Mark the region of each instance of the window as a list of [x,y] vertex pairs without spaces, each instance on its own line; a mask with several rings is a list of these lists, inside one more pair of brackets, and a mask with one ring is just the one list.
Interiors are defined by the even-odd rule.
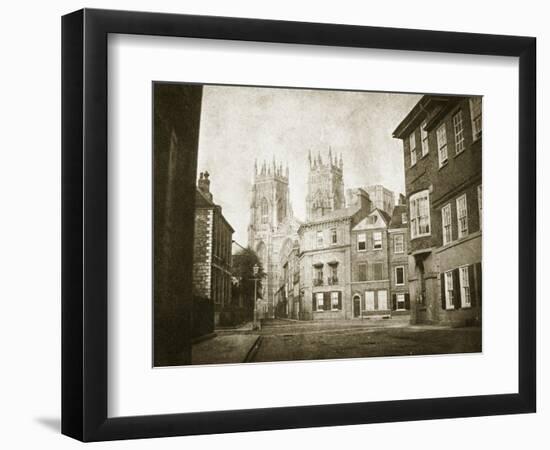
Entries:
[[323,311],[324,307],[324,293],[320,292],[315,294],[317,307],[317,311]]
[[454,301],[453,278],[453,272],[451,271],[447,271],[449,272],[445,272],[444,276],[445,280],[445,291],[446,309],[454,309]]
[[261,223],[263,224],[268,223],[268,215],[269,209],[267,200],[264,197],[261,201],[261,208],[260,206],[261,214]]
[[411,163],[411,167],[415,165],[416,163],[416,147],[415,132],[413,131],[409,137],[409,146]]
[[373,280],[382,280],[383,278],[383,263],[372,263],[373,273]]
[[323,247],[323,232],[321,231],[317,231],[316,238],[316,242],[317,248],[319,248]]
[[403,224],[407,224],[408,220],[407,214],[406,213],[402,213],[401,220]]
[[340,310],[339,292],[331,292],[331,309],[334,310]]
[[430,219],[429,196],[427,189],[411,196],[410,201],[410,215],[411,237],[413,239],[419,237],[430,235]]
[[394,253],[404,253],[404,236],[401,234],[399,234],[394,236]]
[[331,230],[331,243],[333,244],[337,244],[337,230],[338,229],[334,228],[332,229]]
[[420,127],[421,135],[422,155],[422,157],[428,154],[429,150],[428,141],[428,132],[425,130],[426,122],[425,120]]
[[400,267],[395,267],[395,283],[397,286],[404,285],[404,267],[402,266],[398,266]]
[[328,267],[330,267],[330,273],[329,284],[333,285],[338,284],[338,265],[336,264],[332,264]]
[[468,235],[468,228],[467,205],[467,201],[466,194],[464,194],[458,198],[456,202],[457,204],[458,231],[458,237],[461,238]]
[[479,220],[479,229],[482,230],[482,185],[479,185],[477,188],[478,208]]
[[478,140],[482,135],[482,97],[473,97],[469,99],[470,106],[470,110],[472,125],[472,135],[473,141]]
[[357,280],[358,281],[367,281],[367,264],[365,263],[360,263],[359,265],[358,263]]
[[382,247],[382,233],[380,232],[374,232],[373,235],[373,248],[376,249],[381,249]]
[[452,240],[452,225],[451,210],[451,206],[452,205],[448,204],[442,208],[441,212],[442,216],[442,227],[443,241],[443,245],[449,244]]
[[446,164],[448,159],[447,144],[447,140],[445,122],[439,126],[436,133],[437,135],[438,154],[439,160],[439,168]]
[[361,233],[357,235],[357,250],[360,251],[365,251],[366,249],[366,235],[365,233]]
[[319,286],[323,284],[323,270],[322,266],[316,266],[318,267],[314,267],[314,277],[313,282],[314,286]]
[[453,123],[455,142],[455,150],[456,154],[458,154],[465,150],[465,145],[463,123],[463,119],[462,112],[460,109],[453,117]]
[[468,267],[459,267],[461,296],[462,307],[470,307],[471,305],[470,289],[469,284],[469,277]]
[[396,295],[396,309],[399,310],[405,310],[405,294],[401,293]]

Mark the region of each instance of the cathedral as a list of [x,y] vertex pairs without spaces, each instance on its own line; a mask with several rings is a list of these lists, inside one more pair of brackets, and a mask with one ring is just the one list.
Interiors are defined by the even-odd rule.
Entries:
[[[361,238],[365,231],[356,230],[371,215],[382,218],[368,233],[378,233],[379,226],[386,233],[390,226],[390,219],[394,208],[392,192],[380,186],[344,190],[344,163],[341,155],[336,156],[329,147],[327,157],[309,154],[307,188],[305,199],[306,213],[305,221],[300,221],[294,216],[289,192],[290,184],[288,167],[277,161],[255,163],[254,174],[250,200],[250,220],[248,228],[248,246],[256,252],[267,275],[260,296],[262,300],[264,317],[284,317],[303,320],[353,318],[364,314],[366,292],[353,291],[353,284],[356,277],[352,261],[356,261],[356,252],[361,250],[363,244],[353,241]],[[375,258],[388,258],[387,251],[372,253]],[[379,290],[385,289],[388,296],[389,287],[375,284]],[[385,305],[383,310],[389,309],[388,304],[381,301],[375,305]],[[359,307],[353,304],[359,295]],[[368,289],[362,284],[355,286],[361,289]],[[386,195],[375,196],[375,191]],[[389,264],[384,266],[387,275]]]

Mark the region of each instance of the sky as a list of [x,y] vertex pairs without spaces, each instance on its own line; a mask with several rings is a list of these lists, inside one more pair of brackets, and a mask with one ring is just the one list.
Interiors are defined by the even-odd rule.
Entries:
[[240,244],[246,246],[249,217],[250,191],[254,174],[254,160],[272,162],[273,158],[289,167],[289,189],[294,215],[300,220],[305,219],[305,200],[307,192],[308,152],[326,159],[330,146],[333,155],[342,153],[345,189],[376,184],[381,184],[398,194],[404,192],[404,174],[402,142],[392,137],[392,132],[422,96],[414,94],[404,94],[227,86],[204,86],[201,116],[198,159],[198,173],[205,171],[210,173],[212,195],[215,203],[221,205],[224,216],[235,230],[234,239]]

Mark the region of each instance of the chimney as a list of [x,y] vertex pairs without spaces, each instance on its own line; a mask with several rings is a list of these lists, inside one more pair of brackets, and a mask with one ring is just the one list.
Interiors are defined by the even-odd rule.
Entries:
[[200,177],[198,183],[198,188],[205,197],[212,201],[212,195],[210,192],[210,184],[209,173],[207,171],[200,173]]

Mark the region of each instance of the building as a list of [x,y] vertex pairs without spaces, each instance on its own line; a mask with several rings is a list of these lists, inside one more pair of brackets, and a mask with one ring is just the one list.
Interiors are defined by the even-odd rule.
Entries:
[[351,258],[352,236],[351,229],[369,214],[370,204],[368,196],[363,190],[357,189],[354,203],[347,207],[332,211],[315,220],[305,222],[299,229],[300,243],[300,291],[302,299],[301,313],[300,318],[306,320],[341,319],[350,319],[353,315],[351,297]]
[[254,178],[251,191],[250,208],[250,223],[248,229],[248,246],[256,252],[267,275],[260,297],[267,303],[267,317],[274,317],[276,304],[276,295],[279,288],[282,270],[281,257],[289,247],[293,246],[298,237],[297,231],[300,224],[293,216],[289,195],[289,175],[288,167],[284,170],[281,164],[274,160],[271,164],[264,162],[259,166],[255,162]]
[[373,205],[373,207],[383,211],[391,217],[395,203],[394,193],[390,190],[381,185],[371,185],[363,188],[367,193]]
[[408,314],[410,311],[410,298],[408,280],[408,219],[407,208],[404,197],[399,204],[394,207],[390,223],[388,227],[388,251],[389,267],[390,289],[390,296],[392,300],[392,315],[401,314]]
[[[200,173],[196,195],[193,272],[194,322],[203,321],[202,330],[211,332],[213,327],[220,325],[220,316],[223,310],[231,305],[232,275],[232,238],[234,230],[224,217],[220,206],[215,204],[210,189],[210,180],[208,172]],[[212,324],[207,324],[210,319]]]
[[312,159],[310,151],[308,159],[309,163],[308,185],[306,200],[306,221],[314,221],[319,219],[326,214],[336,210],[343,209],[345,205],[343,174],[343,163],[341,155],[339,160],[335,157],[333,158],[330,147],[327,160],[324,164],[320,153]]
[[482,278],[481,264],[482,248],[482,97],[437,96],[425,95],[415,106],[394,131],[393,136],[403,141],[409,232],[409,285],[411,296],[411,322],[416,323],[431,323],[461,325],[481,322]]
[[352,269],[351,292],[353,304],[353,317],[378,316],[384,316],[388,317],[391,315],[390,292],[390,276],[388,252],[388,228],[391,218],[386,212],[376,208],[372,210],[351,229],[351,265]]

